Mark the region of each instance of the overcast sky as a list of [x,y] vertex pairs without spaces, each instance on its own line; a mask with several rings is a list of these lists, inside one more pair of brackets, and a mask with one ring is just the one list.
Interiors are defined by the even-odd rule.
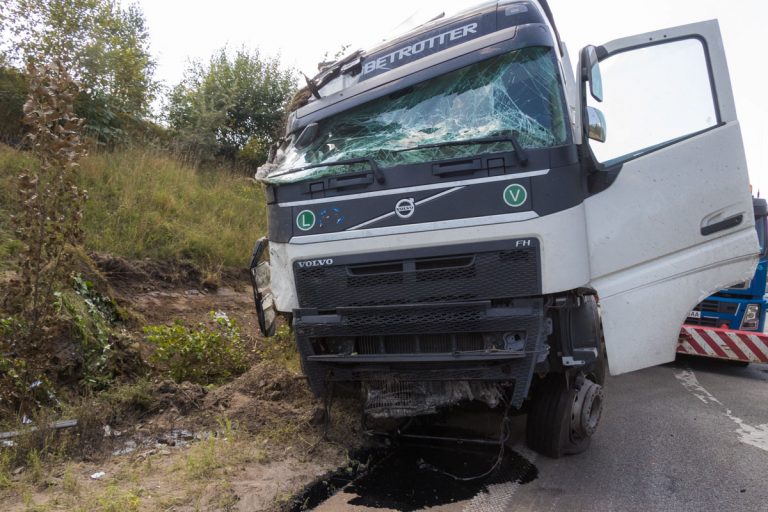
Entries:
[[[149,27],[153,52],[158,62],[157,77],[170,85],[178,83],[189,58],[206,59],[214,50],[223,46],[257,48],[267,55],[280,55],[283,62],[311,76],[326,52],[331,56],[344,45],[351,45],[351,49],[364,48],[408,27],[425,21],[444,11],[477,3],[473,1],[442,0],[369,2],[336,0],[299,0],[275,2],[235,0],[139,0]],[[743,134],[752,184],[768,196],[768,90],[762,49],[768,17],[768,2],[757,0],[649,0],[637,1],[615,0],[549,0],[556,23],[575,63],[580,48],[587,44],[600,44],[617,38],[676,25],[717,18],[720,23]]]

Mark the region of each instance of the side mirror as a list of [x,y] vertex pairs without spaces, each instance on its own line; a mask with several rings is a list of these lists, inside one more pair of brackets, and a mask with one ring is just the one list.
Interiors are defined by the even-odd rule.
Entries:
[[267,337],[274,335],[275,330],[276,312],[273,296],[271,290],[270,268],[268,260],[268,240],[264,237],[257,241],[256,245],[253,252],[249,270],[250,277],[253,288],[254,299],[257,312],[257,317],[260,329],[263,335]]
[[588,131],[587,133],[589,138],[601,142],[605,142],[607,133],[607,129],[604,115],[599,109],[589,106],[586,107],[588,118]]
[[596,48],[591,45],[586,47],[582,51],[582,77],[588,81],[590,93],[595,100],[599,102],[603,102],[603,92],[601,76]]

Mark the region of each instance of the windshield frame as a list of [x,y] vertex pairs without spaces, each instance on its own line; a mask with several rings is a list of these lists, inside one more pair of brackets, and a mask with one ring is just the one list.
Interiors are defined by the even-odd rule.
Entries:
[[[352,104],[317,122],[321,124],[337,122],[332,128],[348,125],[357,138],[366,136],[383,146],[371,145],[370,151],[363,146],[310,159],[306,158],[315,141],[329,142],[329,151],[335,151],[334,141],[347,141],[344,135],[335,135],[321,128],[312,143],[298,150],[292,143],[299,138],[297,131],[280,152],[276,164],[262,180],[268,183],[283,184],[324,176],[365,171],[361,166],[346,168],[336,164],[334,169],[323,169],[322,163],[327,162],[330,168],[335,161],[365,158],[372,159],[384,169],[496,153],[517,153],[520,147],[510,142],[504,135],[521,136],[518,131],[504,128],[510,121],[502,122],[501,118],[519,113],[525,116],[520,119],[526,149],[548,149],[572,144],[573,136],[561,64],[554,49],[545,45],[531,45],[500,52],[462,67],[433,76],[416,84],[380,95],[363,104]],[[445,101],[462,95],[480,105],[486,97],[494,97],[490,106],[484,105],[485,113],[472,120],[472,114],[465,114],[464,120],[482,124],[474,127],[480,137],[472,136],[473,132],[461,133],[464,127],[459,123],[459,131],[449,132],[442,140],[440,133],[431,139],[409,141],[396,134],[387,139],[387,126],[371,134],[362,135],[366,130],[355,131],[359,124],[347,121],[366,109],[374,113],[374,122],[392,113],[404,112],[406,116],[421,109],[430,115],[433,107],[420,105],[436,99]],[[497,97],[499,93],[514,96],[526,91],[525,85],[529,85],[527,92],[538,106],[523,108],[511,99]],[[426,151],[429,145],[432,154],[398,161],[390,154],[410,152],[419,153]],[[499,137],[499,143],[479,145],[471,141],[485,136]],[[408,91],[414,90],[425,97],[408,106]],[[396,101],[401,97],[406,98],[403,107],[389,108],[388,101]],[[287,176],[308,167],[313,167],[312,175]],[[481,125],[489,119],[503,125],[501,130]],[[452,107],[440,106],[446,120],[451,118]],[[475,70],[488,75],[475,80],[468,70]],[[460,148],[451,152],[443,149],[450,146]],[[401,127],[401,119],[396,119],[396,127]],[[541,87],[534,82],[543,78]],[[499,101],[509,103],[505,108]],[[465,85],[458,80],[472,82]],[[536,118],[537,113],[545,118]]]

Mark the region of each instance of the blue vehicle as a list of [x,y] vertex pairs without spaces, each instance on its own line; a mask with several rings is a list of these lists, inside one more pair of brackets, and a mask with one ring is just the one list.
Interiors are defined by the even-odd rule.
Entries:
[[766,311],[768,303],[765,296],[766,292],[766,282],[768,271],[768,247],[766,247],[766,236],[768,217],[768,204],[764,198],[753,198],[755,224],[758,235],[761,251],[760,259],[752,279],[722,290],[710,296],[695,307],[686,320],[686,324],[705,327],[714,327],[734,330],[763,332],[765,328]]

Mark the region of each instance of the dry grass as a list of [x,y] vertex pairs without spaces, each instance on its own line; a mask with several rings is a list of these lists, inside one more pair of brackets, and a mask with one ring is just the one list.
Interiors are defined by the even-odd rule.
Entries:
[[[83,221],[86,249],[102,251],[130,258],[189,259],[213,275],[223,266],[246,266],[254,241],[266,232],[265,203],[262,188],[247,176],[222,169],[207,171],[185,166],[169,156],[150,150],[131,149],[109,153],[96,153],[84,159],[81,164],[80,184],[89,194]],[[19,249],[7,221],[15,209],[15,179],[22,169],[33,164],[31,156],[0,144],[0,270],[8,267],[8,260]]]

